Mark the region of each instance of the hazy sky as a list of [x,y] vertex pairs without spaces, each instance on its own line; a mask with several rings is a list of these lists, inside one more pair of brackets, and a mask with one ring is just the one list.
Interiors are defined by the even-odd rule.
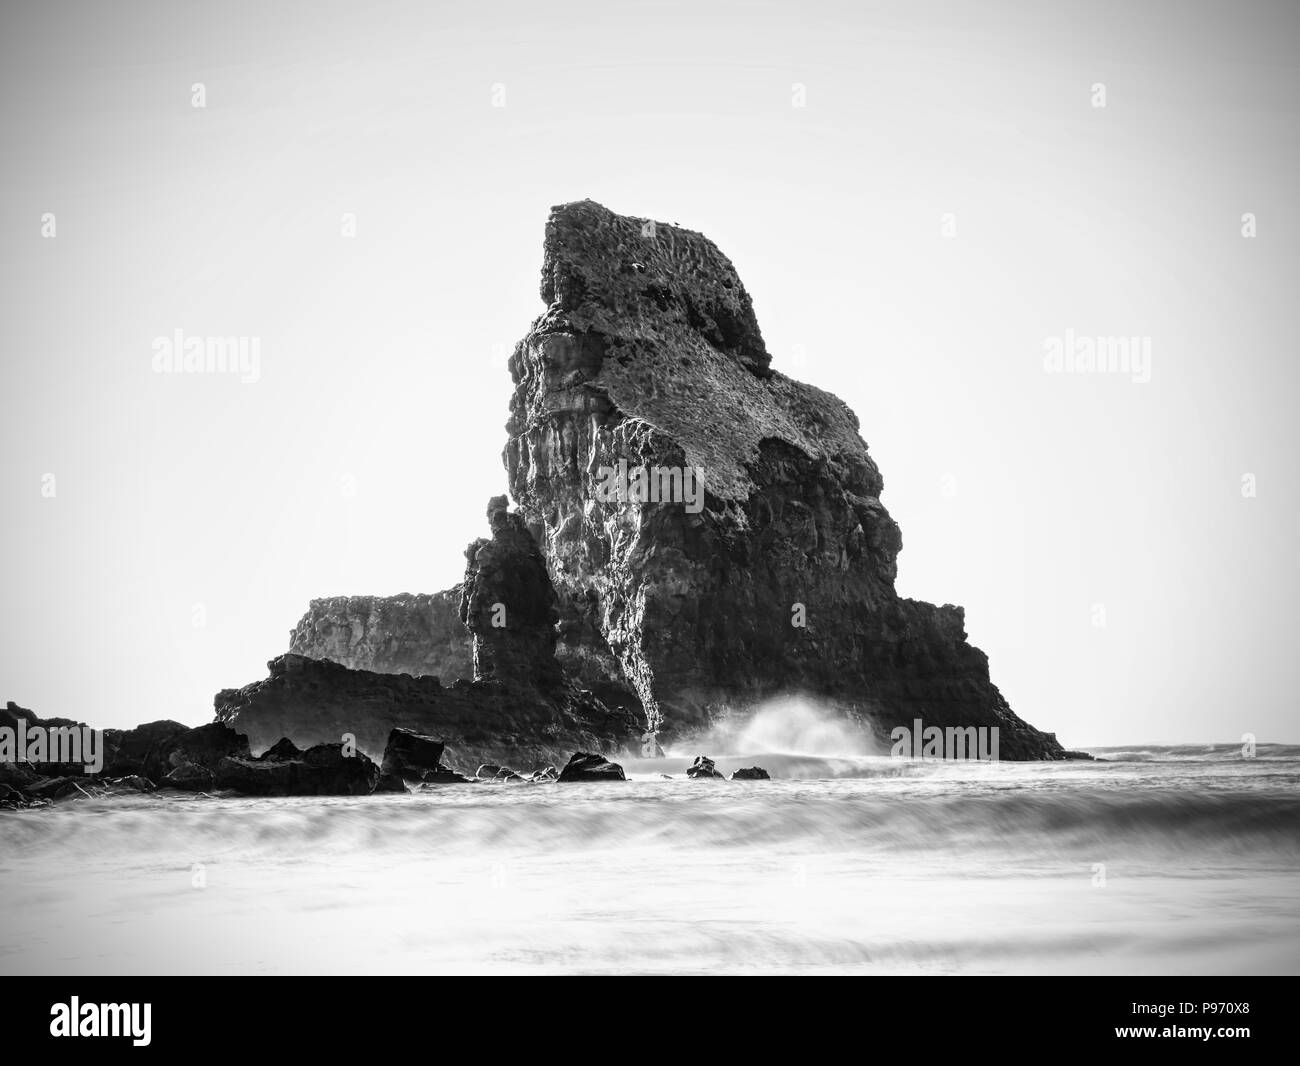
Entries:
[[[731,257],[751,293],[776,368],[840,394],[857,413],[886,483],[883,500],[902,528],[901,593],[966,606],[969,631],[1014,709],[1067,744],[1300,740],[1296,706],[1297,367],[1293,329],[1300,178],[1299,14],[1292,4],[793,3],[164,3],[6,5],[0,23],[2,445],[3,559],[0,699],[110,727],[161,718],[208,721],[215,691],[259,680],[313,596],[437,590],[458,581],[489,496],[502,492],[509,350],[542,308],[536,289],[548,207],[579,198],[704,231]],[[260,376],[155,373],[154,341],[177,332],[260,339]],[[1118,373],[1047,373],[1044,352],[1070,337],[1134,337],[1150,345],[1149,382]]]

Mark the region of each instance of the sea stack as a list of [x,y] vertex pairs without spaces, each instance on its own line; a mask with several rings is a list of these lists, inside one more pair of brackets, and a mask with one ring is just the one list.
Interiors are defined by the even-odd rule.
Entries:
[[510,497],[493,496],[487,509],[491,538],[469,545],[463,583],[440,594],[315,600],[292,634],[292,654],[273,661],[269,679],[217,696],[218,718],[249,733],[255,745],[288,736],[297,743],[323,743],[347,728],[377,757],[393,727],[444,738],[452,755],[469,763],[562,762],[572,750],[653,755],[773,697],[802,693],[861,728],[888,752],[894,727],[997,728],[1002,759],[1061,759],[1072,754],[1014,714],[990,679],[986,655],[966,642],[963,608],[904,599],[894,590],[901,534],[882,502],[883,481],[852,412],[837,396],[774,371],[748,294],[728,257],[700,233],[643,218],[620,216],[589,200],[555,207],[546,223],[541,288],[545,308],[509,359],[513,385],[504,458]]
[[[1017,717],[990,680],[987,657],[966,641],[963,609],[901,598],[894,589],[901,533],[880,499],[884,483],[851,411],[839,397],[774,371],[751,302],[731,261],[702,234],[650,219],[620,216],[589,200],[554,207],[546,227],[541,296],[547,306],[509,360],[514,386],[505,454],[511,494],[541,551],[557,594],[560,614],[559,660],[609,695],[610,685],[625,684],[635,693],[652,731],[674,741],[706,727],[718,716],[782,693],[801,692],[825,702],[884,740],[895,725],[999,727],[1003,758],[1064,758],[1058,742]],[[698,472],[705,489],[702,507],[610,497],[597,488],[620,463],[631,469]]]

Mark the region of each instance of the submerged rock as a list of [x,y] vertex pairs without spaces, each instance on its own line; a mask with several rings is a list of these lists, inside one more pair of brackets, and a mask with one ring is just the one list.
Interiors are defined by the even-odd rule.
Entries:
[[693,779],[710,778],[724,779],[724,775],[716,770],[714,760],[700,754],[695,760],[691,767],[687,768],[686,773],[688,777]]
[[470,779],[453,770],[441,767],[439,770],[426,772],[421,779],[422,785],[435,785],[471,783]]
[[579,752],[574,754],[559,775],[559,782],[618,781],[627,780],[621,765],[611,762],[597,754]]
[[731,774],[730,780],[734,781],[741,780],[769,780],[771,775],[764,769],[759,767],[739,768]]

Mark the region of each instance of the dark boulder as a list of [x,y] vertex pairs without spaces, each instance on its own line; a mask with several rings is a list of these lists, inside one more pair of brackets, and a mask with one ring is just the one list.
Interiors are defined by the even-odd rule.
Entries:
[[297,794],[298,771],[302,762],[295,760],[272,760],[237,758],[225,758],[217,766],[214,788],[234,791],[247,795],[270,796],[284,796]]
[[603,755],[580,752],[573,755],[559,776],[559,782],[625,781],[626,778],[622,767],[618,764],[608,761]]
[[326,795],[366,795],[373,792],[379,777],[379,767],[363,753],[345,754],[342,744],[321,744],[308,749],[302,756],[304,767],[301,794]]
[[140,725],[130,730],[106,729],[103,734],[105,755],[103,773],[108,777],[140,776],[153,780],[163,777],[169,767],[164,763],[165,747],[191,728],[173,720],[161,720]]
[[214,771],[224,758],[251,758],[248,738],[218,721],[179,733],[161,745],[159,752],[160,761],[166,767],[177,768],[188,764]]
[[483,764],[478,767],[475,776],[477,780],[494,780],[501,771],[502,767],[492,764]]
[[445,747],[444,742],[405,728],[395,728],[390,732],[385,748],[381,765],[382,775],[395,777],[403,781],[420,782],[427,773],[442,771],[441,760]]
[[305,751],[278,756],[255,759],[226,757],[217,767],[215,787],[258,796],[343,795],[367,795],[374,791],[380,780],[380,769],[363,753],[346,754],[343,743],[317,745]]
[[716,770],[714,761],[706,756],[700,755],[686,771],[688,777],[694,779],[714,778],[723,779],[724,775]]
[[741,780],[770,780],[770,775],[765,769],[758,767],[751,767],[738,769],[732,773],[730,780],[734,781]]

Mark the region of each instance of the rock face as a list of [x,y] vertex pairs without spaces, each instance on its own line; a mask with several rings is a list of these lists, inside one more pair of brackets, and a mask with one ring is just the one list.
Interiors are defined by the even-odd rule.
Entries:
[[307,612],[291,632],[289,652],[293,654],[336,662],[349,668],[384,673],[436,676],[448,684],[458,679],[472,679],[471,638],[460,619],[461,589],[457,587],[438,593],[386,597],[362,596],[313,599]]
[[471,766],[483,761],[502,762],[518,761],[553,762],[577,742],[616,752],[640,740],[639,722],[613,713],[589,695],[567,688],[548,694],[489,681],[464,682],[444,687],[436,677],[414,677],[354,670],[326,661],[285,654],[268,663],[269,677],[236,690],[223,690],[216,698],[217,719],[247,734],[254,750],[261,750],[283,735],[304,746],[339,742],[347,733],[355,737],[359,749],[374,758],[381,758],[390,732],[397,727],[444,739],[453,765]]
[[269,662],[270,677],[237,690],[224,690],[215,697],[217,720],[247,734],[254,749],[262,749],[284,736],[300,745],[336,743],[351,733],[361,751],[380,759],[393,729],[404,729],[445,742],[448,757],[464,767],[482,762],[547,764],[578,746],[611,754],[640,744],[643,731],[637,715],[608,707],[563,672],[554,660],[554,597],[543,561],[517,516],[507,513],[500,497],[487,508],[492,539],[476,541],[468,550],[460,613],[471,636],[479,678],[444,686],[438,677],[375,673],[289,653]]
[[[811,694],[873,731],[886,750],[890,728],[922,719],[927,726],[997,726],[1003,758],[1062,758],[1065,754],[1053,736],[1039,732],[1015,715],[990,680],[985,654],[967,644],[962,608],[903,599],[894,589],[901,535],[880,499],[884,483],[851,411],[836,396],[773,371],[747,292],[728,259],[702,235],[670,225],[616,215],[592,201],[555,207],[547,224],[541,294],[547,306],[510,358],[514,390],[505,453],[510,489],[546,563],[557,597],[560,631],[559,661],[604,695],[632,690],[652,730],[680,740],[727,712],[785,691]],[[683,494],[668,502],[598,491],[622,461],[629,470],[698,471],[706,490],[698,508]]]
[[519,515],[508,513],[506,497],[498,496],[489,501],[488,519],[493,538],[477,540],[466,549],[467,566],[460,609],[461,619],[472,636],[474,679],[553,689],[562,683],[562,671],[555,657],[556,597],[538,548]]

